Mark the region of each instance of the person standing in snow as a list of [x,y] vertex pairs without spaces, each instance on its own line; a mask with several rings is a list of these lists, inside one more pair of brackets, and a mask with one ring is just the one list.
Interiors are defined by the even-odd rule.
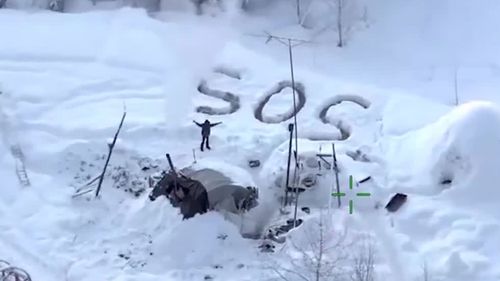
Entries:
[[209,145],[209,138],[211,130],[211,127],[213,127],[222,123],[222,122],[213,123],[213,124],[208,120],[204,120],[206,121],[202,124],[199,123],[193,120],[193,122],[197,125],[202,128],[201,135],[202,133],[202,139],[200,147],[201,151],[204,151],[204,146],[206,143],[206,148],[209,149],[211,149]]

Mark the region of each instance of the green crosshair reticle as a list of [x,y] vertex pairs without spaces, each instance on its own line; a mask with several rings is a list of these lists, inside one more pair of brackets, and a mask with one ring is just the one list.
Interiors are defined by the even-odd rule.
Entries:
[[[357,194],[356,192],[356,196],[363,197],[367,197],[371,195],[369,192],[358,192]],[[352,214],[353,212],[353,201],[351,198],[349,201],[349,214]],[[346,196],[346,193],[340,192],[336,192],[331,194],[333,196],[339,197]],[[349,189],[352,190],[353,188],[353,177],[351,174],[349,177]]]

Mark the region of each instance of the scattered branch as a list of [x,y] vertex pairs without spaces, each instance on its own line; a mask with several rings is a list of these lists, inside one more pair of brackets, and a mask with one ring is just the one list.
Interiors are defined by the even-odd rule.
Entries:
[[88,190],[77,193],[73,195],[72,194],[72,198],[76,198],[80,196],[84,195],[93,191],[93,189],[88,189]]
[[88,187],[93,185],[101,176],[101,174],[100,174],[82,186],[77,189],[76,191],[77,193]]

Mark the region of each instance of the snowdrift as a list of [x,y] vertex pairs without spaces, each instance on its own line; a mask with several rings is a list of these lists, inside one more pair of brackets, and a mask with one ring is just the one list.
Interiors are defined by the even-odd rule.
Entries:
[[[402,234],[400,242],[405,250],[419,253],[421,259],[434,260],[431,271],[445,280],[493,280],[498,277],[498,270],[494,273],[484,269],[498,264],[497,255],[492,249],[498,249],[499,245],[498,236],[500,232],[497,221],[500,216],[497,198],[500,194],[496,184],[500,181],[498,170],[500,160],[495,153],[500,147],[500,109],[492,103],[477,101],[458,106],[432,124],[398,137],[391,137],[386,143],[388,180],[391,188],[409,194],[409,202],[406,208],[394,217],[396,227]],[[425,260],[414,260],[416,264]]]
[[[470,200],[480,200],[482,205],[492,201],[491,196],[498,193],[494,185],[499,179],[495,169],[500,164],[500,160],[493,152],[500,148],[500,109],[495,105],[488,102],[471,102],[457,107],[437,121],[421,129],[410,132],[399,137],[390,138],[390,146],[387,152],[387,158],[392,160],[388,163],[388,172],[397,178],[397,173],[406,174],[410,170],[413,177],[406,182],[425,180],[424,185],[437,187],[431,192],[438,193],[445,189],[450,189],[450,196],[453,195],[456,200],[460,200],[461,195]],[[473,190],[469,185],[474,185]]]

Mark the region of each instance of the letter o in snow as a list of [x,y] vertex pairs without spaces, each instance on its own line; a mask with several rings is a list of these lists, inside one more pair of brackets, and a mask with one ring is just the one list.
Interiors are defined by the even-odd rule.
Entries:
[[292,81],[283,81],[278,83],[274,88],[267,92],[263,99],[259,102],[254,111],[254,115],[256,119],[264,123],[280,123],[290,119],[296,115],[304,106],[306,102],[305,89],[304,85],[302,83],[298,82],[295,83],[295,91],[298,95],[298,99],[295,110],[292,105],[289,111],[282,114],[278,114],[274,116],[263,116],[263,109],[273,95],[279,94],[282,90],[288,87],[292,88]]

